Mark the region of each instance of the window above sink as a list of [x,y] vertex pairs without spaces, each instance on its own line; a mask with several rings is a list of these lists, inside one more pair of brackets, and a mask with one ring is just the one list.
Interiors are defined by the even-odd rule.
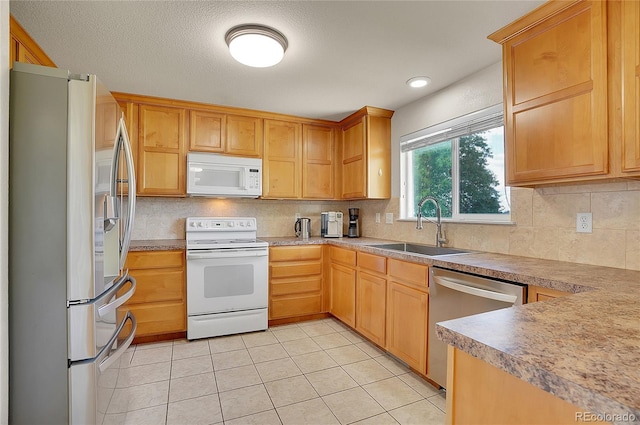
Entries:
[[[445,221],[510,222],[510,209],[509,188],[505,186],[504,167],[504,131],[502,103],[401,137],[401,161],[402,197],[400,219],[414,220],[417,214],[417,203],[425,194],[437,198],[442,208],[442,217]],[[435,217],[435,210],[431,204],[425,206],[422,212],[425,217]]]

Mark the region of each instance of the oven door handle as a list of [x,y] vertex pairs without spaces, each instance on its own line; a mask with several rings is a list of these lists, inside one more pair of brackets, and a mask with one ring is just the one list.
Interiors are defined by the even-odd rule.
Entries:
[[268,256],[268,249],[260,248],[253,249],[249,248],[245,249],[231,249],[209,250],[205,250],[194,252],[187,252],[186,257],[188,259],[210,259],[227,258],[250,257],[255,257]]
[[435,283],[456,291],[465,293],[471,295],[489,299],[513,304],[517,300],[517,296],[482,289],[467,285],[461,282],[451,279],[435,276],[434,281]]

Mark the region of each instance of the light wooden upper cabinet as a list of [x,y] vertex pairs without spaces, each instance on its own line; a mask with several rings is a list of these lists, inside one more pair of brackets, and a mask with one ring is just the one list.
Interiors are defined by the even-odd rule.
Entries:
[[56,65],[40,47],[29,35],[15,19],[13,16],[10,16],[10,44],[9,48],[10,62],[10,68],[12,67],[14,61],[39,65],[55,67]]
[[503,60],[505,100],[506,177],[508,185],[525,185],[564,179],[606,174],[608,169],[607,84],[607,41],[606,2],[581,1],[567,6],[567,2],[549,2],[528,15],[536,20],[532,26],[523,29],[522,19],[488,37],[503,45]]
[[265,120],[264,127],[263,187],[263,197],[272,198],[296,198],[300,197],[302,167],[302,146],[301,142],[302,126],[298,123],[274,120]]
[[335,197],[335,151],[334,129],[331,127],[307,124],[303,124],[302,167],[302,198],[331,199]]
[[334,199],[335,164],[334,131],[333,127],[311,124],[302,124],[298,122],[264,119],[263,183],[263,198],[287,198]]
[[138,193],[142,195],[185,196],[185,174],[186,162],[185,151],[186,129],[186,109],[142,104],[139,108],[138,166]]
[[377,108],[365,107],[341,121],[342,135],[342,156],[341,160],[342,170],[342,176],[341,195],[342,199],[389,199],[391,194],[391,166],[390,162],[391,146],[391,118],[394,112]]
[[190,110],[190,139],[189,151],[201,151],[206,152],[221,153],[225,151],[226,123],[226,115],[208,111]]
[[226,145],[225,152],[232,155],[242,156],[261,157],[262,153],[263,135],[263,119],[249,116],[231,115],[227,115],[226,130]]
[[505,143],[507,184],[514,186],[534,186],[553,183],[601,180],[640,176],[640,5],[635,1],[550,1],[488,37],[503,45],[504,96],[505,100]]
[[625,1],[620,3],[622,8],[622,72],[623,108],[622,143],[623,172],[640,172],[640,1]]

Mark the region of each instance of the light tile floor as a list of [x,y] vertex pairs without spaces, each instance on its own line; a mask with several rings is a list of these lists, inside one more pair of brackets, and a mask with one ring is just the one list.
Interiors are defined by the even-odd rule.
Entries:
[[334,319],[328,319],[271,327],[268,331],[191,341],[181,340],[132,346],[122,356],[119,367],[110,378],[115,387],[106,410],[104,424],[224,424],[229,425],[252,424],[401,424],[440,425],[445,423],[445,395],[395,360]]

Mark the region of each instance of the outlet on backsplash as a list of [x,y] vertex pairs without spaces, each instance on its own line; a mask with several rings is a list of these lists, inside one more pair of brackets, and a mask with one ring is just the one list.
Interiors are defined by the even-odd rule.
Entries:
[[388,224],[393,224],[393,213],[386,213],[385,216],[385,223]]

